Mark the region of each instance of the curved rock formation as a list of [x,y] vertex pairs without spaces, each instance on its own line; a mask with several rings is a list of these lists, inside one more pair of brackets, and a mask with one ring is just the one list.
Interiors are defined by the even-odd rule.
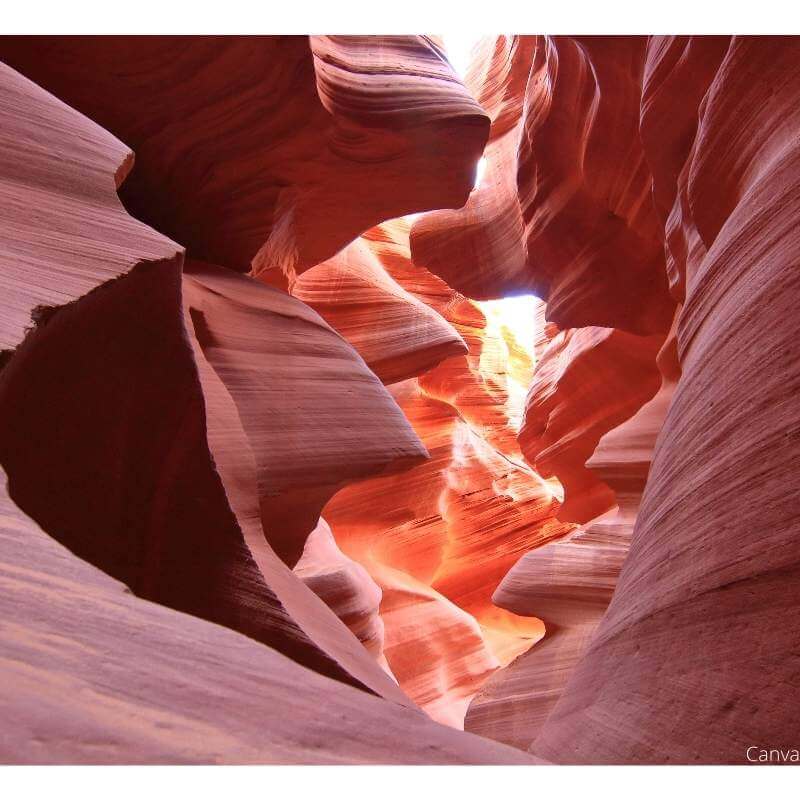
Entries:
[[[0,158],[4,202],[3,247],[13,268],[5,269],[4,326],[5,365],[0,373],[0,459],[9,476],[9,492],[20,507],[73,552],[129,586],[139,596],[227,626],[276,647],[309,667],[404,703],[408,701],[330,611],[277,558],[249,509],[258,507],[254,462],[236,407],[195,344],[191,320],[185,323],[181,297],[182,249],[127,215],[114,193],[131,155],[120,142],[9,68],[1,68],[5,133],[10,139]],[[401,413],[351,348],[300,302],[281,294],[284,303],[326,331],[327,343],[317,342],[317,354],[327,349],[341,375],[345,363],[372,388],[356,401],[362,427],[374,411],[389,437],[370,440],[355,476],[400,459],[425,455]],[[227,272],[228,280],[271,295],[274,291],[249,278]],[[394,412],[396,436],[386,424]],[[59,387],[56,413],[52,387]]]
[[668,377],[657,395],[624,424],[605,435],[586,466],[612,493],[618,509],[564,540],[549,543],[526,554],[505,577],[492,598],[496,604],[517,614],[542,617],[547,633],[541,642],[487,682],[472,702],[465,720],[465,729],[525,749],[534,741],[563,691],[570,674],[584,652],[611,599],[628,550],[653,451],[674,387],[672,380]]
[[366,649],[377,659],[383,662],[384,636],[384,624],[379,613],[382,597],[382,591],[363,566],[345,556],[339,549],[328,524],[320,518],[318,525],[307,539],[303,554],[294,569],[294,573],[319,597],[354,634]]
[[528,274],[524,241],[524,223],[516,186],[516,158],[521,130],[525,88],[537,37],[500,37],[482,40],[479,58],[474,61],[464,81],[491,118],[489,140],[484,152],[485,168],[481,183],[470,196],[465,206],[457,211],[436,211],[415,220],[411,238],[411,251],[414,262],[440,276],[452,287],[475,299],[486,300],[514,293],[532,291],[532,283]]
[[[435,37],[0,37],[0,108],[0,599],[2,666],[0,760],[12,762],[532,763],[742,763],[753,745],[796,748],[800,654],[794,620],[800,608],[796,502],[800,373],[794,316],[800,289],[800,42],[797,38],[500,36],[481,40],[463,86]],[[513,750],[435,725],[415,705],[435,719],[530,751]],[[475,169],[485,143],[485,174]]]
[[404,572],[371,562],[370,569],[381,587],[383,598],[380,609],[386,630],[384,653],[391,671],[404,691],[435,720],[460,729],[470,700],[491,673],[500,666],[484,633],[475,618],[428,585]]
[[373,249],[380,246],[366,238],[360,238],[333,258],[308,270],[295,283],[292,294],[312,307],[356,349],[370,368],[384,383],[389,384],[419,375],[434,367],[447,357],[465,353],[467,348],[460,336],[442,316],[404,289],[387,273]]
[[656,363],[656,356],[664,340],[663,335],[640,337],[616,329],[591,327],[562,331],[550,341],[539,362],[526,401],[524,420],[519,435],[520,448],[527,459],[543,477],[557,476],[564,489],[564,502],[559,512],[559,519],[585,524],[615,506],[614,491],[585,466],[603,435],[620,425],[654,396],[658,389],[660,378]]
[[[491,671],[508,662],[543,635],[540,621],[512,614],[492,603],[492,594],[509,568],[529,549],[571,529],[554,518],[559,506],[552,487],[525,466],[516,441],[525,388],[532,375],[535,349],[545,338],[543,318],[531,326],[531,341],[519,342],[492,312],[467,300],[408,258],[408,223],[398,219],[367,232],[362,239],[393,281],[433,315],[450,324],[469,348],[467,354],[451,356],[419,377],[392,385],[392,393],[430,455],[430,460],[397,477],[377,478],[342,490],[329,502],[324,513],[343,552],[364,565],[385,593],[381,613],[386,629],[387,659],[402,688],[436,719],[460,726],[468,701]],[[335,281],[329,271],[320,273],[320,290],[328,291],[330,321],[345,333],[353,316],[349,282]],[[295,290],[318,271],[317,267],[297,282]],[[438,642],[431,634],[438,627]]]
[[484,181],[461,211],[424,214],[412,230],[412,251],[415,262],[430,269],[466,295],[483,299],[530,291],[548,301],[547,316],[561,327],[604,326],[646,335],[667,330],[672,313],[664,271],[664,258],[657,218],[650,197],[651,179],[639,135],[639,106],[646,37],[512,37],[487,40],[465,81],[493,118]]
[[437,44],[424,36],[123,37],[6,37],[0,40],[0,58],[126,142],[136,152],[137,168],[121,193],[129,212],[185,245],[193,258],[243,271],[279,273],[268,280],[283,281],[335,254],[362,231],[388,218],[425,209],[462,206],[474,181],[474,168],[486,139],[488,120],[456,77]]
[[[571,762],[682,762],[745,763],[747,746],[763,741],[776,748],[796,747],[798,648],[794,619],[798,610],[796,426],[800,380],[795,316],[800,280],[794,265],[800,253],[796,221],[800,208],[799,42],[792,38],[733,37],[722,54],[720,40],[654,39],[648,46],[649,102],[644,106],[648,151],[662,208],[672,202],[667,224],[667,247],[676,292],[686,292],[677,327],[677,350],[682,372],[658,443],[629,553],[608,612],[532,749]],[[652,124],[688,98],[698,100],[696,132],[687,122],[678,148],[672,137],[662,149]],[[686,70],[695,60],[675,58],[675,53],[699,51],[706,69]]]
[[124,586],[74,556],[46,535],[7,498],[0,470],[0,636],[3,674],[0,707],[6,725],[0,738],[0,762],[18,764],[211,764],[215,763],[320,764],[523,764],[535,761],[522,752],[435,724],[413,708],[404,708],[305,669],[275,651],[225,628],[133,597]]
[[292,567],[301,556],[306,537],[316,526],[322,507],[341,485],[370,475],[402,471],[428,456],[395,403],[351,347],[312,310],[286,293],[223,268],[191,261],[185,266],[184,293],[194,329],[204,355],[219,375],[233,399],[255,457],[262,526],[273,549]]

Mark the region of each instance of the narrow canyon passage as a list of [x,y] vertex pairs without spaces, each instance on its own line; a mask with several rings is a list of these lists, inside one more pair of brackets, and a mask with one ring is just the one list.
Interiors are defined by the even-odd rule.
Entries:
[[745,763],[748,745],[797,746],[800,663],[796,463],[800,368],[795,316],[800,248],[800,41],[794,37],[686,36],[317,36],[228,37],[0,37],[0,588],[2,671],[1,763]]

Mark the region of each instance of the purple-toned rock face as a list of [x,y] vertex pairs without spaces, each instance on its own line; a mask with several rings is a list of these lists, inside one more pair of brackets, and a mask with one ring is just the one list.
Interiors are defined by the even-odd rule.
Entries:
[[[448,62],[442,39],[426,36],[106,37],[0,37],[0,702],[2,763],[370,763],[375,764],[748,763],[748,748],[797,748],[800,673],[798,493],[800,366],[796,311],[800,298],[800,39],[791,37],[592,37],[507,35],[480,39],[463,83]],[[486,171],[471,190],[481,155]]]

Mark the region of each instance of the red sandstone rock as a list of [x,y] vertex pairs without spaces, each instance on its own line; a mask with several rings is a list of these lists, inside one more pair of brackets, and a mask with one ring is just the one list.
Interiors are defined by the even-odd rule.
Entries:
[[[6,362],[0,377],[0,455],[15,502],[74,553],[127,584],[137,595],[227,626],[272,645],[306,665],[403,703],[408,701],[330,611],[279,561],[247,513],[248,504],[257,508],[255,473],[236,407],[192,343],[192,325],[185,326],[181,301],[181,248],[125,214],[114,188],[131,156],[117,140],[9,68],[1,68],[5,115],[3,132],[10,140],[0,156],[4,202],[3,248],[8,255],[3,314]],[[352,350],[326,328],[339,347],[338,366],[347,357],[375,388],[383,424],[394,405]],[[371,455],[385,464],[400,455],[423,453],[398,411],[394,411],[403,444]],[[231,278],[267,294],[275,291],[230,272]],[[317,315],[283,294],[284,304],[297,304],[306,315]]]
[[[798,611],[796,427],[800,382],[795,315],[800,286],[796,265],[800,252],[796,220],[800,210],[799,112],[800,60],[796,38],[733,37],[710,81],[706,70],[688,74],[677,61],[683,80],[664,80],[646,109],[647,119],[659,119],[688,97],[699,99],[696,134],[661,149],[651,128],[647,153],[656,175],[679,176],[666,230],[675,284],[685,286],[685,302],[677,324],[677,350],[682,372],[657,447],[628,557],[609,610],[532,749],[568,762],[745,763],[747,746],[762,741],[777,749],[796,746],[798,650],[794,620]],[[718,57],[719,42],[699,39],[694,46],[708,49],[704,61]],[[652,61],[672,46],[655,38],[649,49]],[[689,231],[688,246],[678,251],[671,231]],[[668,187],[656,188],[663,202]]]
[[524,225],[516,185],[517,153],[521,128],[525,88],[536,43],[534,37],[501,36],[482,40],[480,55],[465,80],[492,121],[489,139],[484,155],[486,166],[481,183],[470,196],[465,206],[457,211],[436,211],[415,220],[411,240],[412,255],[415,263],[442,277],[449,285],[470,297],[481,300],[532,290],[524,243]]
[[585,523],[615,507],[614,492],[585,466],[602,436],[629,418],[657,392],[660,380],[655,357],[663,341],[663,335],[641,337],[609,328],[583,328],[563,331],[550,341],[539,362],[527,397],[524,420],[519,435],[520,446],[527,459],[543,477],[556,476],[564,487],[564,503],[559,512],[559,519]]
[[347,625],[362,644],[377,660],[382,661],[384,644],[384,625],[379,613],[382,596],[381,590],[362,565],[346,557],[338,547],[328,524],[321,518],[317,526],[307,539],[303,555],[293,570],[313,592],[318,595],[343,623]]
[[0,133],[0,178],[3,249],[6,254],[3,270],[3,313],[0,318],[0,350],[10,351],[18,346],[33,323],[32,310],[44,321],[49,309],[67,305],[101,285],[127,274],[141,262],[144,270],[159,271],[174,283],[180,267],[182,248],[128,215],[115,193],[133,163],[132,153],[122,142],[6,66],[0,65],[3,123]]
[[[552,488],[525,466],[515,440],[525,388],[533,369],[531,353],[539,341],[517,343],[512,333],[427,271],[414,265],[408,257],[407,223],[394,221],[367,232],[364,238],[385,269],[398,284],[453,326],[469,347],[468,354],[450,357],[418,379],[396,384],[391,391],[432,458],[398,477],[377,478],[342,490],[329,503],[324,512],[344,553],[363,564],[385,592],[381,613],[386,628],[387,658],[402,688],[434,717],[460,726],[466,704],[485,678],[497,665],[507,663],[543,635],[538,619],[526,619],[493,605],[491,597],[502,577],[526,550],[571,529],[554,518],[558,508]],[[441,628],[441,642],[433,639],[435,624]],[[463,652],[472,652],[473,669]],[[338,319],[347,320],[346,304]]]
[[315,528],[323,505],[344,484],[369,475],[402,471],[428,456],[394,401],[350,346],[313,311],[286,293],[226,269],[191,261],[186,265],[184,283],[188,309],[203,353],[219,375],[233,399],[255,458],[262,526],[271,546],[292,567],[301,556],[307,535]]
[[373,249],[380,246],[365,238],[360,238],[333,258],[310,269],[300,277],[293,287],[292,294],[313,308],[354,346],[370,368],[385,384],[394,383],[423,373],[450,356],[466,352],[466,346],[458,334],[440,314],[405,290],[387,273]]
[[177,37],[6,37],[0,41],[0,58],[125,141],[136,153],[137,169],[122,191],[128,211],[183,244],[193,258],[243,271],[278,271],[289,277],[330,257],[367,228],[387,218],[433,208],[463,206],[487,135],[488,119],[455,76],[438,46],[426,36],[365,37],[351,36]]
[[470,705],[464,729],[525,749],[535,739],[562,693],[569,676],[585,650],[612,597],[629,546],[657,435],[663,422],[674,385],[668,380],[660,392],[631,419],[605,435],[586,466],[612,491],[619,509],[566,539],[549,543],[526,554],[505,577],[492,598],[496,604],[517,614],[541,616],[546,626],[545,638],[486,683]]
[[[121,190],[128,209],[190,247],[191,254],[304,293],[368,364],[299,300],[218,267],[197,264],[183,277],[181,248],[125,214],[115,194],[132,163],[131,152],[110,134],[3,66],[0,150],[4,264],[0,322],[0,454],[14,502],[1,493],[4,650],[12,654],[1,704],[12,725],[1,749],[8,761],[410,761],[504,760],[519,757],[426,723],[345,624],[377,654],[381,621],[388,659],[401,685],[433,715],[457,727],[469,699],[467,727],[560,762],[741,762],[753,741],[795,747],[797,635],[795,472],[798,377],[793,317],[798,291],[798,45],[795,39],[732,37],[499,37],[485,41],[466,81],[491,120],[486,176],[462,210],[424,214],[414,225],[412,263],[402,221],[364,230],[391,215],[464,203],[487,119],[453,75],[435,39],[423,37],[130,38],[1,40],[0,54],[137,148],[138,167]],[[548,299],[547,318],[526,341],[460,292],[482,299],[534,290]],[[638,515],[638,497],[671,386],[636,413],[657,387],[656,355],[675,301],[683,305],[658,362],[676,388]],[[338,543],[317,522],[320,507],[342,483],[389,471],[340,491],[326,506]],[[556,518],[589,521],[617,501],[620,510],[577,533]],[[423,453],[401,410],[433,457],[401,476],[392,473]],[[80,558],[91,562],[165,608],[136,599]],[[595,633],[637,520],[632,545],[609,610]],[[520,443],[534,470],[525,465],[516,438],[526,384],[532,384]],[[536,472],[559,477],[567,493],[560,509],[555,487]],[[367,365],[393,386],[394,404]],[[269,543],[291,564],[307,548],[294,576]],[[370,332],[364,312],[386,323]]]
[[667,330],[673,311],[667,293],[659,225],[650,199],[651,179],[639,137],[639,108],[646,37],[499,37],[496,43],[487,42],[466,80],[493,119],[484,181],[462,211],[427,214],[415,223],[411,238],[414,261],[445,278],[452,287],[480,299],[530,291],[549,301],[547,315],[561,327],[596,326],[615,327],[644,335]]
[[461,729],[468,704],[485,680],[500,665],[481,627],[473,616],[424,583],[401,571],[372,562],[370,568],[382,591],[381,616],[387,629],[384,651],[389,667],[403,689],[434,720]]
[[271,649],[220,626],[135,598],[123,585],[80,560],[45,534],[8,499],[0,470],[0,648],[4,654],[0,707],[5,726],[0,741],[0,764],[171,764],[180,763],[365,764],[534,763],[526,753],[436,724],[417,711],[381,699],[307,670]]

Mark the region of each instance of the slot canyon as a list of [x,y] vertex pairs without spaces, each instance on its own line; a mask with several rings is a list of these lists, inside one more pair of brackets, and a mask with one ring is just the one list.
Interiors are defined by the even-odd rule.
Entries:
[[747,764],[749,747],[800,748],[800,37],[488,35],[463,43],[446,36],[1,36],[0,57],[0,764]]

